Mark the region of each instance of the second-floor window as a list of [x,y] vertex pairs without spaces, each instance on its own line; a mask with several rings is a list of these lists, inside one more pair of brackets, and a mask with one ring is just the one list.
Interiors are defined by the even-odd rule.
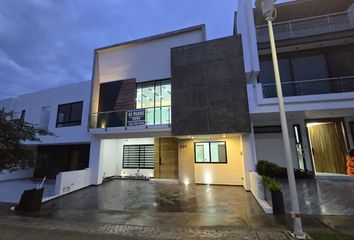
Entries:
[[59,105],[58,107],[58,111],[56,127],[61,127],[76,126],[81,125],[83,102],[81,101],[82,102],[77,102]]
[[171,102],[171,80],[157,80],[159,81],[154,81],[142,83],[137,84],[136,107],[137,109],[144,108],[146,109],[146,124],[148,125],[161,124],[165,124],[170,123],[170,119],[171,109],[170,110]]

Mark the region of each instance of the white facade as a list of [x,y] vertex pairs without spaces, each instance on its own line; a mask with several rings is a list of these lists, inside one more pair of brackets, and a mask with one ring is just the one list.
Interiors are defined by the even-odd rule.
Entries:
[[134,43],[123,44],[108,49],[98,50],[99,74],[99,79],[101,83],[119,80],[123,80],[135,78],[138,82],[142,82],[152,80],[162,79],[171,77],[171,62],[170,49],[176,47],[200,42],[205,40],[205,34],[203,30],[201,32],[199,29],[194,31],[188,31],[173,35],[140,42],[138,40]]
[[[55,136],[41,136],[41,142],[34,144],[43,144],[86,143],[91,142],[91,136],[88,132],[88,122],[90,99],[90,95],[91,81],[84,81],[77,83],[63,86],[55,88],[22,95],[15,98],[7,99],[0,101],[0,108],[4,108],[8,111],[14,111],[19,116],[24,109],[25,111],[25,121],[37,125],[55,134]],[[77,126],[57,128],[56,125],[57,119],[58,105],[75,102],[78,102],[83,100],[83,108],[81,125]]]
[[[345,127],[345,135],[348,148],[354,148],[353,137],[349,127],[349,122],[352,122],[354,118],[354,92],[343,92],[341,93],[328,93],[315,95],[289,96],[284,96],[285,109],[287,113],[287,117],[294,167],[299,169],[299,164],[295,147],[295,138],[293,129],[293,125],[297,124],[300,125],[301,135],[307,170],[314,171],[306,122],[309,121],[332,119],[343,119],[343,123]],[[253,126],[257,127],[276,126],[280,126],[279,110],[278,105],[277,98],[265,98],[262,89],[262,84],[257,81],[257,74],[252,74],[253,79],[248,79],[248,83],[247,88],[249,104],[249,109]],[[253,13],[253,7],[250,1],[242,0],[238,0],[238,10],[236,22],[238,34],[242,34],[244,42],[245,67],[246,72],[253,73],[258,73],[260,64],[257,49],[257,39],[254,22]],[[255,133],[256,161],[263,160],[273,161],[282,167],[286,167],[281,131],[271,133]],[[299,44],[299,46],[290,46],[278,48],[278,53],[292,51],[299,48],[304,49],[317,48],[312,44]],[[334,42],[329,42],[323,41],[320,46],[324,46],[333,47]],[[263,49],[262,54],[271,52]]]

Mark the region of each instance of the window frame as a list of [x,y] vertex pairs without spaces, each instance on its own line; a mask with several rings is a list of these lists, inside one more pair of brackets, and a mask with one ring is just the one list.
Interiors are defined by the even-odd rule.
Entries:
[[[171,104],[169,105],[162,105],[161,98],[159,101],[159,106],[156,105],[156,95],[155,91],[157,86],[160,86],[160,91],[162,91],[162,86],[167,83],[167,85],[171,86],[172,80],[171,78],[164,78],[162,79],[154,80],[143,82],[136,83],[136,94],[135,105],[135,109],[147,109],[151,110],[152,108],[153,116],[153,120],[152,125],[163,124],[163,113],[162,109],[166,108],[170,108],[169,113],[171,116],[172,96],[172,92],[170,95],[171,99],[170,100]],[[148,107],[143,107],[143,90],[145,86],[150,86],[154,88],[153,105],[154,106]],[[138,98],[141,100],[140,104],[140,108],[138,108],[137,100]],[[141,91],[140,96],[138,96],[138,88],[141,88]],[[158,114],[160,120],[158,122],[156,114]],[[156,109],[160,109],[160,113],[157,113]],[[148,120],[146,115],[146,120],[145,118],[146,124]],[[160,92],[161,94],[160,95],[162,96],[162,92]],[[170,117],[170,121],[171,123],[171,119]]]
[[[194,142],[194,160],[195,164],[228,164],[227,150],[227,146],[226,141],[208,141],[204,142]],[[225,147],[225,162],[212,162],[211,159],[211,143],[224,143]],[[196,153],[196,145],[199,143],[207,143],[209,146],[209,162],[197,162]]]
[[122,165],[122,169],[137,169],[137,167],[126,167],[124,166],[125,154],[125,147],[128,146],[134,146],[139,148],[139,156],[138,169],[154,169],[155,161],[154,156],[153,159],[153,166],[151,167],[140,167],[140,149],[143,145],[143,147],[149,146],[153,148],[153,152],[154,150],[154,144],[126,144],[128,145],[123,145],[123,152]]
[[[63,104],[59,104],[57,110],[56,127],[57,128],[68,127],[81,126],[82,122],[82,118],[84,103],[83,101],[78,101],[76,102],[67,103]],[[82,104],[81,115],[80,121],[72,121],[70,120],[71,118],[72,105],[77,104],[80,103]],[[69,121],[67,121],[59,122],[59,119],[60,107],[64,107],[62,106],[69,106]],[[62,125],[63,126],[58,126],[58,125]],[[70,125],[65,125],[68,124]]]

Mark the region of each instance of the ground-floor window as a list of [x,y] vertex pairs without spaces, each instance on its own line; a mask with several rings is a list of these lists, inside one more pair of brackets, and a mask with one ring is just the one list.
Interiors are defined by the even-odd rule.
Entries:
[[143,169],[153,169],[154,167],[154,145],[152,144],[150,145],[124,145],[123,148],[123,168],[127,168],[127,169],[131,168],[138,169],[136,168]]
[[198,163],[227,163],[226,146],[226,142],[220,141],[222,142],[196,142],[195,145],[195,162]]

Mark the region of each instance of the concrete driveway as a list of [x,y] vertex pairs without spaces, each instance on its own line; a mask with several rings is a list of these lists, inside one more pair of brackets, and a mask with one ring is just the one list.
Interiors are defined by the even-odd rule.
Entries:
[[[118,234],[126,236],[143,236],[149,239],[153,237],[157,239],[200,239],[204,237],[212,239],[286,239],[283,231],[292,229],[292,222],[288,215],[277,216],[264,214],[251,193],[245,191],[243,187],[223,186],[191,185],[187,186],[175,184],[154,184],[143,181],[115,180],[95,187],[89,187],[49,201],[45,203],[39,212],[10,212],[7,205],[0,206],[0,228],[6,229],[10,226],[18,226],[12,233],[17,233],[18,229],[32,230],[36,236],[44,230],[34,230],[40,228],[50,229],[54,231],[64,231],[98,234]],[[306,231],[333,233],[341,232],[354,234],[352,227],[353,216],[318,216],[304,215],[302,219]]]
[[57,198],[46,203],[43,207],[39,215],[46,216],[76,219],[80,221],[112,223],[119,223],[133,225],[156,226],[154,225],[203,226],[223,226],[236,225],[247,228],[247,222],[244,216],[249,215],[264,215],[263,211],[258,204],[251,193],[245,191],[243,187],[229,186],[188,185],[176,184],[150,183],[146,181],[122,180],[114,180],[96,187],[91,187]]

